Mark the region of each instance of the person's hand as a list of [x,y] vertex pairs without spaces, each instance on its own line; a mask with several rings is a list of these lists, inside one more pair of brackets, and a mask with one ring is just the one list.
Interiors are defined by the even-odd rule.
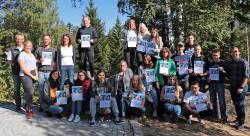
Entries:
[[237,91],[238,94],[241,94],[243,92],[243,88],[238,88]]
[[90,43],[94,43],[94,40],[92,39],[91,38]]
[[159,91],[160,87],[160,86],[158,82],[156,82],[156,87]]
[[226,71],[224,70],[223,67],[218,67],[218,70],[222,72]]
[[76,41],[79,43],[81,43],[81,40],[79,39]]
[[193,71],[193,69],[188,69],[188,73],[192,73]]
[[42,63],[44,60],[45,59],[41,58],[39,59],[39,63]]
[[56,106],[59,106],[60,104],[61,103],[57,102],[53,104]]
[[38,76],[37,75],[35,76],[32,75],[31,78],[36,81],[38,80]]

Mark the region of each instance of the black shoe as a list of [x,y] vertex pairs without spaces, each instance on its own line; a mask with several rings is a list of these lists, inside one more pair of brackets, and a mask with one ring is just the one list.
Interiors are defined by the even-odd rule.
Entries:
[[47,111],[45,112],[47,117],[52,117],[53,115],[49,112]]
[[55,114],[56,117],[60,119],[63,117],[62,114]]
[[122,123],[125,122],[125,118],[121,117],[120,120]]
[[16,112],[20,112],[21,111],[21,107],[17,107],[15,108]]
[[96,122],[92,121],[88,124],[91,126],[95,126],[95,123]]
[[39,112],[43,112],[43,110],[41,106],[39,106],[38,111]]
[[118,125],[122,124],[121,120],[119,119],[120,120],[115,120],[115,124]]

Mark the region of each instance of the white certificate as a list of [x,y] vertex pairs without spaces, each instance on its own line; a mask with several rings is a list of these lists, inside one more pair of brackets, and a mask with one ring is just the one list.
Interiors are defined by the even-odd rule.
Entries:
[[207,110],[207,106],[206,103],[202,102],[205,100],[201,97],[199,97],[193,100],[193,104],[195,105],[196,109],[197,113],[198,112],[202,111]]
[[188,62],[178,62],[179,68],[179,75],[183,75],[188,74]]
[[137,37],[127,37],[128,48],[129,47],[136,47],[137,43]]
[[218,81],[219,79],[219,69],[217,68],[209,68],[209,78],[210,80],[214,80]]
[[42,52],[42,58],[43,60],[42,65],[51,65],[52,59],[52,52]]
[[132,95],[132,99],[130,105],[132,107],[141,108],[142,103],[143,99],[143,94],[137,93],[133,93]]
[[81,47],[84,48],[89,48],[90,46],[90,35],[81,35]]
[[186,49],[185,54],[189,56],[190,59],[193,55],[194,51],[195,50],[187,50]]
[[175,90],[176,92],[175,86],[164,86],[164,93],[166,98],[171,101],[176,99]]
[[146,48],[146,54],[153,55],[154,55],[154,50],[156,47],[156,46],[154,42],[148,42]]
[[72,86],[72,101],[82,101],[83,99],[83,93],[82,86]]
[[155,76],[154,69],[145,69],[146,82],[151,83],[151,82],[155,82]]
[[100,95],[99,93],[100,101],[100,108],[107,108],[111,107],[111,93],[101,93]]
[[168,62],[167,61],[164,61],[160,62],[160,66],[159,69],[160,67],[159,72],[161,74],[168,74]]
[[58,90],[60,91],[56,91],[57,101],[60,105],[62,105],[67,104],[67,100],[68,90]]
[[204,62],[202,61],[194,61],[194,73],[197,74],[203,74],[203,70]]
[[147,41],[143,40],[139,43],[138,42],[137,49],[135,49],[139,52],[140,52],[144,53],[146,50]]

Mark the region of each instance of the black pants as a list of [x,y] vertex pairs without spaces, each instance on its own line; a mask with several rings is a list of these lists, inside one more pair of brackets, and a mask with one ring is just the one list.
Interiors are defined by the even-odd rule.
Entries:
[[[80,64],[79,69],[84,69],[85,71],[90,70],[90,71],[92,78],[95,74],[94,61],[94,48],[92,47],[88,48],[78,48],[79,54]],[[89,70],[87,64],[86,60],[87,62],[87,56],[88,58],[89,66]]]
[[[199,118],[204,119],[212,114],[212,110],[208,109],[203,111],[202,111],[198,113],[198,117],[201,117]],[[190,115],[196,115],[194,114],[188,110],[186,109],[184,109],[184,115],[186,118],[187,119],[188,119]]]
[[127,48],[129,49],[124,50],[124,53],[125,59],[129,68],[130,68],[134,71],[136,71],[136,69],[134,63],[136,62],[134,62],[136,59],[136,48],[130,47]]

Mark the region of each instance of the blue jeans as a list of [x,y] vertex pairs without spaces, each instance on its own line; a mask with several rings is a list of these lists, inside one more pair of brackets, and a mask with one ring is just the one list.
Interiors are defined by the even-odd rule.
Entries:
[[226,121],[228,116],[226,108],[225,95],[225,88],[224,83],[210,83],[209,88],[210,97],[213,107],[212,114],[213,118],[218,118],[218,114],[217,99],[217,93],[218,95],[219,103],[220,107],[221,115],[222,120],[225,120]]
[[164,106],[165,111],[172,114],[173,113],[177,115],[178,118],[181,114],[181,107],[182,106],[173,104],[167,103],[165,103]]
[[21,80],[20,76],[17,74],[12,73],[12,76],[14,84],[14,97],[16,105],[16,109],[20,109],[21,105],[21,96],[20,92]]
[[153,100],[153,109],[156,110],[157,110],[158,105],[158,101],[156,89],[153,87],[151,91],[151,95]]
[[39,96],[39,103],[42,104],[42,100],[43,96],[42,97],[43,92],[45,80],[46,82],[49,78],[50,72],[46,71],[48,72],[38,71],[38,82]]
[[83,101],[72,101],[72,113],[70,114],[79,115],[80,115],[82,107]]
[[67,73],[69,80],[70,84],[73,85],[74,77],[74,65],[71,65],[67,66],[61,66],[61,81],[59,89],[62,90],[64,89],[64,85],[66,76]]
[[244,86],[243,88],[243,92],[240,94],[237,93],[237,89],[239,88],[235,87],[230,87],[230,91],[232,100],[234,104],[237,116],[237,121],[239,121],[239,125],[240,125],[244,124],[245,120],[245,99],[246,93],[248,90],[248,86]]
[[63,108],[59,106],[53,105],[52,104],[49,108],[49,109],[46,110],[52,114],[59,114],[63,112]]

